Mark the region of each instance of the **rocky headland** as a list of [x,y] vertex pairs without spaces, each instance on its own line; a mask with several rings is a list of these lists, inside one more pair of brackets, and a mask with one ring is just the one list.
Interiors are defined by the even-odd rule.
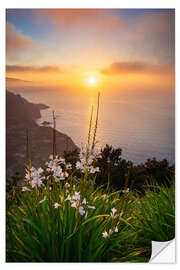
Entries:
[[[36,122],[36,120],[41,117],[40,111],[49,107],[43,104],[34,104],[29,102],[21,96],[8,91],[6,91],[6,161],[7,175],[13,175],[17,171],[23,174],[27,158],[27,129],[28,131],[29,142],[30,148],[30,156],[33,167],[42,166],[52,152],[53,127],[39,126]],[[56,149],[58,155],[63,156],[64,151],[72,151],[78,148],[69,136],[60,132],[56,130]]]

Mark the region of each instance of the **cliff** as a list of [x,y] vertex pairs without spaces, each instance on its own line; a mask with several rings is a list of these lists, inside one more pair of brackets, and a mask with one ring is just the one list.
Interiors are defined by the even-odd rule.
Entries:
[[[11,175],[16,171],[23,173],[26,162],[26,130],[29,129],[30,154],[32,163],[34,167],[42,166],[52,152],[52,139],[53,129],[49,127],[40,126],[36,124],[35,120],[41,117],[40,110],[48,108],[48,106],[41,104],[34,104],[29,102],[23,98],[19,95],[16,95],[6,90],[6,163],[7,173]],[[65,150],[68,151],[72,151],[78,148],[69,136],[58,131],[56,131],[56,136],[57,154],[62,156]]]

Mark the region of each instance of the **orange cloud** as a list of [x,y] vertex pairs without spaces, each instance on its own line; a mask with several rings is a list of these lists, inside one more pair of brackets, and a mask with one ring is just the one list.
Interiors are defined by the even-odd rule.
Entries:
[[18,73],[16,72],[21,73],[22,71],[22,73],[26,72],[24,73],[44,73],[49,72],[47,73],[52,72],[61,72],[61,73],[63,72],[59,67],[54,65],[44,66],[30,66],[14,65],[7,65],[6,67],[6,71],[10,73]]
[[34,82],[30,80],[26,80],[15,77],[14,78],[12,77],[6,77],[6,87],[7,89],[11,88],[22,87],[33,86],[34,84]]
[[65,25],[65,26],[70,28],[81,27],[91,27],[95,29],[99,29],[107,31],[107,30],[112,29],[116,27],[120,28],[122,24],[124,27],[127,23],[128,25],[128,21],[124,16],[123,18],[119,18],[115,16],[110,15],[106,16],[106,10],[104,9],[45,9],[41,9],[36,12],[36,14],[38,19],[42,20],[47,19],[47,15],[49,17],[51,21],[58,25],[60,24]]
[[36,43],[28,36],[24,36],[21,32],[16,29],[14,25],[8,22],[6,24],[6,49],[7,53],[15,53],[16,51],[20,51],[23,49],[29,48],[35,45]]
[[20,82],[27,83],[32,82],[32,81],[17,79],[19,78],[14,78],[6,77],[6,84],[7,82],[10,83],[16,83]]
[[92,41],[98,43],[93,47],[102,47],[107,44],[109,50],[114,50],[114,48],[118,47],[121,54],[125,56],[123,59],[127,59],[126,55],[129,51],[130,55],[134,55],[134,59],[140,59],[147,58],[147,55],[155,61],[166,61],[173,62],[174,52],[174,9],[160,10],[145,10],[136,16],[129,16],[120,9],[115,10],[111,9],[105,10],[107,9],[41,9],[36,11],[36,17],[42,24],[50,20],[58,29],[65,29],[67,36],[69,30],[76,31],[78,35],[82,36],[81,31],[82,30],[86,31],[90,36]]
[[115,62],[113,63],[108,67],[101,70],[101,73],[105,75],[115,75],[124,73],[128,74],[129,73],[160,73],[167,72],[169,69],[169,67],[160,65],[155,65],[137,61],[135,62]]

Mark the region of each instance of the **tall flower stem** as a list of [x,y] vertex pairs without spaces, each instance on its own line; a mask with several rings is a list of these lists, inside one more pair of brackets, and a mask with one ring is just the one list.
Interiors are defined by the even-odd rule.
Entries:
[[89,126],[88,139],[88,148],[89,148],[91,136],[92,123],[93,115],[93,106],[92,104],[91,113],[91,114]]
[[26,158],[28,170],[30,170],[31,166],[30,153],[29,138],[29,131],[27,127],[26,132]]
[[96,136],[98,123],[99,108],[100,93],[99,91],[98,93],[97,108],[96,116],[96,120],[95,124],[93,137],[92,146],[92,151],[94,149],[95,145]]
[[57,153],[56,150],[56,119],[54,111],[53,112],[53,159],[54,159]]

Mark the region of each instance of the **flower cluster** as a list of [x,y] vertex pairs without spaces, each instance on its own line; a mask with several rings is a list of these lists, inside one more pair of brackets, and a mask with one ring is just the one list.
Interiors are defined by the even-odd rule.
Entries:
[[87,172],[91,174],[93,174],[97,172],[99,172],[99,167],[93,167],[93,161],[99,157],[100,155],[100,151],[96,149],[92,149],[90,150],[86,145],[85,147],[81,149],[81,151],[79,155],[80,161],[79,160],[76,164],[76,168],[80,170],[84,173]]
[[[41,167],[37,169],[33,167],[29,168],[31,169],[26,169],[25,180],[25,181],[29,183],[29,184],[32,188],[44,186],[43,180],[52,177],[54,178],[55,182],[59,182],[61,180],[65,180],[69,175],[68,171],[72,169],[72,165],[69,163],[66,164],[65,159],[61,158],[57,158],[59,157],[57,155],[53,160],[53,155],[50,155],[49,157],[49,161],[45,163],[46,167],[46,169],[45,170],[41,168]],[[30,191],[30,189],[29,188],[24,186],[23,188],[22,186],[22,191]],[[49,173],[48,174],[48,175],[45,174]]]
[[114,233],[118,233],[118,227],[117,226],[112,229],[109,229],[109,233],[106,231],[103,232],[102,235],[103,238],[106,238],[110,236]]
[[[118,227],[116,224],[116,226],[110,229],[109,228],[109,232],[105,231],[102,233],[102,237],[105,238],[109,237],[114,233],[118,233]],[[113,219],[119,217],[123,216],[122,215],[122,213],[118,214],[115,215],[115,214],[117,211],[117,209],[116,208],[112,208],[110,214],[110,215],[112,218]]]
[[72,167],[70,163],[66,164],[65,159],[61,158],[57,158],[59,157],[57,155],[53,160],[53,155],[50,155],[49,157],[50,161],[45,163],[47,167],[46,170],[49,174],[48,179],[51,175],[55,180],[55,182],[58,182],[62,180],[64,180],[70,175],[66,172],[68,171],[63,171],[62,166],[67,170],[70,170]]
[[81,198],[80,192],[75,191],[73,195],[72,196],[68,195],[66,199],[67,202],[68,200],[71,204],[71,207],[76,207],[74,208],[78,209],[80,215],[84,216],[85,214],[85,218],[87,217],[88,213],[88,209],[95,209],[95,206],[92,206],[88,205],[88,202],[85,197],[82,201]]
[[[36,187],[36,186],[40,187],[42,184],[43,186],[43,184],[42,180],[45,179],[45,175],[44,177],[42,174],[44,170],[42,168],[36,169],[33,167],[32,166],[29,170],[27,169],[26,168],[25,180],[28,181],[32,188]],[[23,191],[25,191],[28,189],[24,187],[23,186]]]
[[116,214],[115,216],[115,214],[117,211],[117,209],[113,208],[111,210],[110,216],[111,214],[112,219],[119,217],[121,217],[123,213],[121,212],[120,214]]

